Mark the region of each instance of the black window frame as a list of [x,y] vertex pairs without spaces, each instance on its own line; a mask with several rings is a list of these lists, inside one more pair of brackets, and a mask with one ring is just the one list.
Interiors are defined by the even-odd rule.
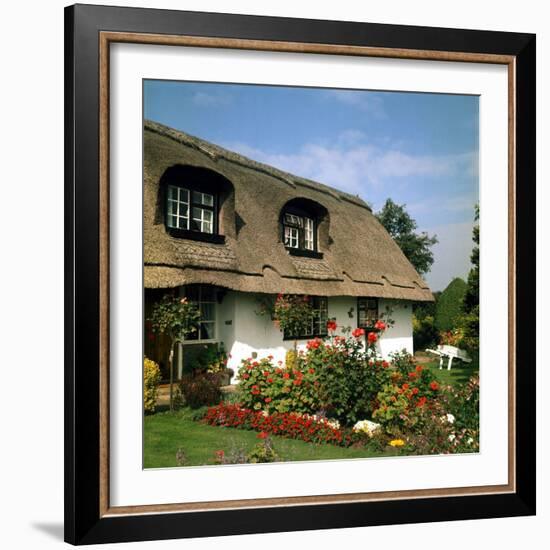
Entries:
[[[323,255],[318,248],[318,230],[319,222],[318,217],[307,210],[294,206],[283,208],[281,215],[281,239],[286,249],[291,255],[322,259]],[[305,248],[305,222],[302,228],[286,223],[285,219],[287,214],[297,216],[303,219],[306,218],[311,219],[313,223],[313,250]],[[293,227],[298,229],[298,247],[291,247],[286,244],[285,233],[285,227]]]
[[[167,182],[164,191],[164,218],[166,231],[173,237],[219,244],[225,243],[225,237],[219,234],[219,193],[203,185],[199,185],[190,183]],[[189,213],[188,211],[189,228],[185,229],[170,227],[168,219],[168,187],[175,187],[181,189],[185,189],[189,194]],[[193,207],[209,210],[213,213],[213,233],[203,232],[192,228],[192,211]],[[193,201],[193,192],[205,193],[213,196],[213,205],[211,206]]]
[[[366,330],[373,330],[376,321],[379,317],[380,306],[378,297],[357,297],[357,327],[362,328]],[[366,303],[369,301],[376,301],[376,318],[372,325],[364,325],[360,324],[360,311],[363,309],[368,310],[374,308],[368,308]],[[365,302],[364,308],[362,308],[361,303]]]
[[[325,321],[324,326],[324,332],[314,333],[310,334],[290,335],[283,333],[283,341],[302,340],[309,340],[315,338],[322,338],[328,335],[328,331]],[[326,317],[326,321],[328,321],[328,296],[317,296],[307,295],[312,304],[315,301],[324,301],[325,305]],[[321,327],[321,323],[320,321],[317,323],[320,329]],[[313,308],[316,309],[321,310],[321,306],[317,308]]]

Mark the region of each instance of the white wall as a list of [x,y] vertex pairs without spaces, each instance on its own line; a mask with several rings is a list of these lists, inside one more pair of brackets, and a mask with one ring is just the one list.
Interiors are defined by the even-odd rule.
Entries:
[[[284,341],[281,333],[268,316],[258,315],[259,306],[256,294],[232,292],[228,292],[218,310],[218,334],[226,349],[231,355],[227,365],[237,373],[241,360],[251,356],[254,351],[262,358],[272,354],[275,361],[284,361],[287,350],[292,349],[294,342],[290,340]],[[385,359],[390,353],[405,349],[409,352],[413,353],[411,310],[411,303],[393,300],[380,300],[379,309],[381,314],[387,307],[391,308],[391,317],[395,322],[394,326],[383,335],[378,344],[378,350]],[[343,327],[357,328],[357,299],[352,297],[330,297],[328,301],[328,318],[335,318],[338,325],[337,334],[341,333]],[[298,344],[298,349],[304,349],[307,341],[302,339]]]

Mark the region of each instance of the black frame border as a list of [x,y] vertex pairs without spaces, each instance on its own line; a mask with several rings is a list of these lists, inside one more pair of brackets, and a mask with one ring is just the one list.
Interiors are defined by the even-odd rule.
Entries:
[[[536,37],[532,34],[272,17],[85,5],[65,7],[65,541],[74,544],[121,542],[287,531],[534,515],[536,498],[535,475],[535,370],[536,359],[533,341],[535,317],[535,239]],[[107,31],[198,36],[439,51],[512,55],[516,64],[516,192],[515,196],[516,278],[516,358],[522,358],[516,372],[516,493],[261,508],[100,517],[99,488],[100,455],[99,348],[99,31]]]

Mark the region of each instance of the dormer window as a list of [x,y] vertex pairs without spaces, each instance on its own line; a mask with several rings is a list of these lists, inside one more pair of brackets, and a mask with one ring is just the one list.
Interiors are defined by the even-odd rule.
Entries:
[[319,258],[323,256],[318,251],[317,227],[318,223],[317,217],[314,213],[302,208],[297,207],[295,205],[285,208],[282,214],[282,238],[285,246],[290,254]]
[[214,221],[216,213],[214,195],[193,190],[180,186],[172,185],[168,185],[167,190],[167,227],[173,229],[197,231],[201,233],[214,234]]
[[300,248],[313,251],[315,249],[314,228],[314,220],[311,218],[290,213],[285,213],[284,220],[284,232],[285,246],[291,248],[300,249]]

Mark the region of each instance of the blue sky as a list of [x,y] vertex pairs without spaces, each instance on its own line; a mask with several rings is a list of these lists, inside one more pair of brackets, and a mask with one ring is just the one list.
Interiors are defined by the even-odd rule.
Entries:
[[435,263],[425,278],[433,290],[442,290],[455,276],[466,277],[470,267],[471,238],[474,205],[478,200],[478,96],[342,90],[290,87],[160,81],[144,81],[144,113],[145,117],[197,136],[260,161],[301,176],[310,178],[360,196],[378,211],[388,197],[400,204],[406,204],[407,210],[418,223],[418,229],[438,236],[439,244],[434,247]]

